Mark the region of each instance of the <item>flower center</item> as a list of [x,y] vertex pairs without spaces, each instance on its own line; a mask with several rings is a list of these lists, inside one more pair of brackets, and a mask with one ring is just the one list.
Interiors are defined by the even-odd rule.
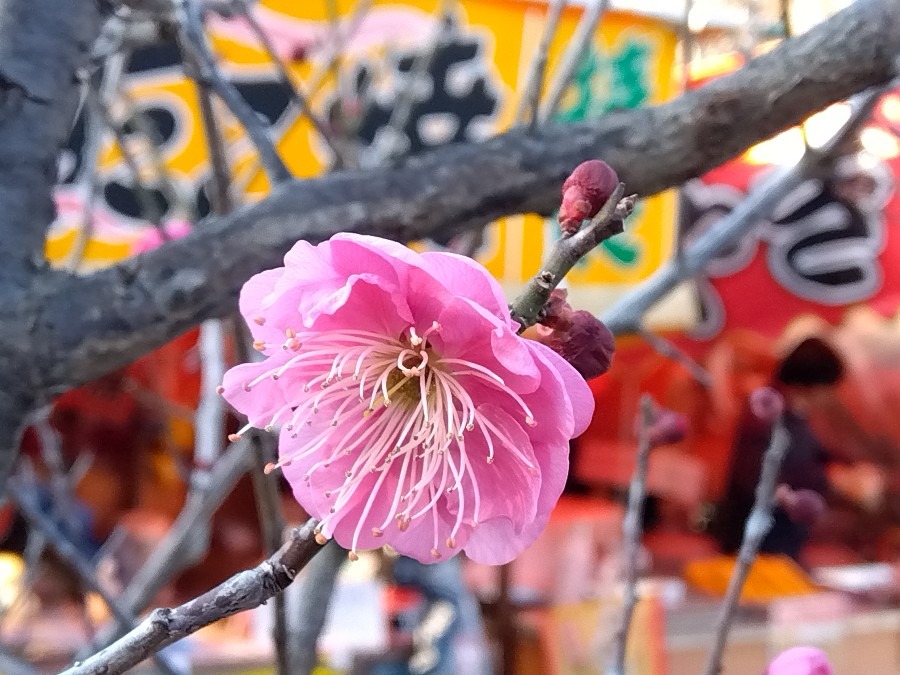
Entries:
[[[458,516],[445,545],[453,549],[456,535],[465,522],[473,527],[479,520],[481,497],[473,461],[493,463],[495,451],[510,453],[536,475],[537,468],[506,435],[499,424],[481,412],[470,394],[473,384],[486,385],[510,398],[523,414],[525,423],[534,426],[533,414],[523,400],[493,370],[472,361],[440,356],[427,341],[442,328],[436,321],[420,335],[411,327],[399,338],[355,330],[301,334],[289,329],[282,346],[254,345],[263,352],[280,349],[296,353],[283,364],[244,384],[247,392],[267,378],[290,382],[290,403],[275,413],[267,429],[281,424],[291,439],[303,437],[296,447],[282,451],[279,463],[268,466],[266,472],[302,461],[307,470],[303,478],[311,490],[312,475],[322,473],[321,482],[327,484],[334,475],[333,463],[346,466],[338,481],[323,492],[332,505],[319,524],[321,537],[329,536],[347,508],[358,502],[359,495],[368,495],[351,542],[352,558],[366,519],[378,500],[389,502],[387,519],[371,528],[372,535],[380,537],[393,521],[402,532],[419,518],[432,515],[434,543],[432,554],[439,557],[437,502],[446,495],[456,493]],[[480,434],[489,452],[479,459],[465,446],[468,433]],[[387,476],[392,475],[393,492],[384,488]]]

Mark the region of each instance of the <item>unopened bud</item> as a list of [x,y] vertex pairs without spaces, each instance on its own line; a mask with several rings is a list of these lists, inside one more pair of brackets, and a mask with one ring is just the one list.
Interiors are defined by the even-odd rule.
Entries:
[[771,387],[760,387],[751,393],[749,399],[750,410],[757,418],[764,422],[773,423],[781,416],[784,410],[784,400],[782,395],[778,391]]
[[536,327],[537,340],[548,346],[569,362],[585,379],[589,380],[606,372],[610,367],[615,347],[614,337],[607,327],[591,313],[583,310],[572,310],[565,299],[565,292],[557,289],[551,295],[550,301],[545,309],[545,315]]
[[[648,432],[648,439],[650,447],[655,447],[677,443],[681,441],[686,437],[688,429],[688,421],[684,415],[654,404],[651,422]],[[642,420],[640,414],[635,423],[635,434],[639,435]]]
[[558,216],[561,229],[567,234],[575,234],[583,221],[596,215],[604,205],[618,185],[618,176],[610,166],[601,160],[589,160],[579,165],[564,182],[562,190],[562,200]]
[[827,508],[824,498],[818,493],[812,490],[802,489],[794,490],[785,484],[778,486],[775,493],[775,503],[782,508],[790,520],[798,524],[810,527],[814,526],[824,514]]

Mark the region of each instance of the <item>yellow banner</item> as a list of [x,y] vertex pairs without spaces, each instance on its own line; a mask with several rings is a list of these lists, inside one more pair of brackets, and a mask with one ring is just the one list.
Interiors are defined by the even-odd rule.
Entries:
[[[301,90],[311,92],[312,107],[329,126],[344,128],[359,139],[355,152],[361,166],[376,166],[393,152],[420,151],[449,142],[482,140],[510,126],[522,84],[543,28],[546,4],[521,0],[464,0],[460,3],[432,0],[376,1],[361,17],[355,14],[356,2],[338,1],[339,25],[326,14],[327,3],[300,3],[295,0],[266,0],[256,7],[254,16]],[[147,185],[165,223],[207,213],[210,172],[195,85],[184,77],[174,43],[135,52],[124,74],[125,96],[113,102],[111,113],[124,132],[118,140],[107,130],[99,151],[99,192],[93,209],[94,235],[84,255],[86,268],[121,258],[121,241],[131,239],[135,228],[145,227],[147,195],[134,195],[134,173]],[[672,25],[630,13],[609,11],[563,97],[556,120],[566,122],[592,119],[612,109],[650,105],[670,98],[676,35]],[[252,26],[241,19],[211,19],[212,43],[226,74],[259,115],[272,124],[272,134],[290,169],[300,178],[318,175],[332,164],[331,151],[293,103]],[[568,279],[571,298],[581,306],[598,312],[627,287],[648,277],[671,252],[673,244],[675,198],[668,193],[641,201],[624,234],[600,246],[575,268]],[[536,271],[557,234],[556,220],[529,215],[504,219],[488,229],[479,258],[512,295]],[[48,251],[52,259],[65,260],[83,218],[87,176],[83,119],[75,132],[57,196],[66,213],[55,226]],[[252,146],[230,114],[217,102],[236,188],[249,200],[261,199],[269,188]],[[579,21],[581,7],[566,8],[549,54],[548,83]],[[398,133],[391,133],[400,120],[392,118],[393,101],[423,64],[428,75],[409,100],[409,117]],[[150,151],[146,131],[148,124],[162,145],[156,155]],[[337,42],[343,57],[333,67],[329,62]],[[440,9],[449,10],[449,21],[439,21]],[[123,144],[133,160],[129,163],[122,151]]]

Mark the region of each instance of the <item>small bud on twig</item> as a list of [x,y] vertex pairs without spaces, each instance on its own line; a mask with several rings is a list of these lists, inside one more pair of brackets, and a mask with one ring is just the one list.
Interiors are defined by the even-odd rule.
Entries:
[[599,319],[589,312],[582,310],[573,310],[566,300],[567,292],[563,289],[553,289],[540,322],[536,328],[538,340],[555,351],[568,361],[585,379],[591,379],[604,373],[609,369],[615,348],[614,336]]
[[618,176],[610,166],[601,160],[590,160],[579,165],[566,180],[562,189],[562,201],[559,213],[560,227],[565,234],[571,235],[578,231],[583,221],[596,215],[604,205],[618,185]]
[[764,422],[771,423],[775,422],[783,413],[784,409],[784,400],[782,395],[778,391],[771,387],[760,387],[751,393],[749,399],[750,410],[758,419]]
[[[688,430],[688,421],[684,415],[660,406],[653,402],[648,433],[649,444],[651,448],[678,443],[684,439]],[[641,415],[635,422],[635,434],[639,436],[642,422]]]
[[795,490],[786,484],[782,484],[777,487],[774,498],[776,504],[782,508],[790,520],[798,524],[811,527],[817,524],[827,509],[824,498],[818,493],[812,490],[804,489]]

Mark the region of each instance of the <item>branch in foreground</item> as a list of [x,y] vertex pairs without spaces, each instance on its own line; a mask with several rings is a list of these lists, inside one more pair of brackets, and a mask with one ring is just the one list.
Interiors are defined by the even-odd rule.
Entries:
[[323,552],[310,564],[302,583],[297,606],[293,606],[289,624],[288,656],[289,662],[289,674],[294,675],[311,675],[317,663],[317,642],[325,624],[337,577],[342,566],[347,560],[347,551],[334,541],[331,540],[323,546]]
[[368,233],[406,241],[442,234],[450,236],[517,212],[551,213],[558,205],[559,187],[576,164],[601,156],[633,191],[645,197],[701,174],[772,134],[794,125],[818,109],[892,77],[895,49],[900,40],[900,5],[892,0],[860,0],[814,29],[761,56],[737,72],[661,106],[613,113],[588,124],[550,126],[532,135],[518,129],[481,143],[450,145],[391,168],[336,173],[310,181],[292,181],[277,187],[268,199],[224,217],[211,219],[189,236],[134,259],[84,278],[63,278],[43,284],[29,341],[37,350],[42,371],[39,389],[52,393],[89,381],[138,357],[207,318],[229,314],[243,282],[261,270],[278,266],[286,250],[299,239],[320,242],[340,230]]
[[744,534],[734,570],[724,599],[712,649],[704,671],[705,675],[719,675],[722,667],[721,662],[733,618],[738,605],[743,586],[761,545],[772,526],[774,497],[778,478],[789,441],[789,435],[780,418],[774,426],[770,443],[764,455],[760,479],[757,485],[754,505],[745,526]]
[[637,598],[638,557],[642,531],[642,523],[651,445],[650,430],[653,423],[654,409],[653,399],[646,394],[641,398],[639,434],[635,470],[629,487],[627,508],[623,523],[624,542],[624,568],[626,576],[625,582],[622,621],[616,635],[614,657],[610,675],[624,675],[628,634]]
[[[45,536],[46,541],[67,565],[75,572],[82,584],[100,597],[120,623],[130,628],[136,624],[136,619],[124,604],[109,593],[98,580],[94,568],[78,548],[71,542],[66,534],[49,518],[44,514],[29,488],[20,484],[15,478],[7,482],[7,489],[24,517],[34,531],[39,532]],[[164,674],[173,675],[176,671],[163,655],[155,655],[156,665]]]
[[603,241],[624,231],[624,219],[633,211],[635,195],[623,198],[625,187],[620,182],[598,213],[591,219],[589,223],[574,234],[560,237],[555,244],[547,260],[510,307],[511,317],[521,325],[523,330],[535,323],[553,291],[575,264]]
[[62,675],[117,675],[126,671],[161,649],[217,621],[243,611],[258,607],[291,584],[296,576],[323,547],[316,542],[314,531],[318,521],[312,520],[291,532],[290,538],[278,552],[253,569],[240,572],[206,593],[174,609],[156,609],[135,629],[119,640],[97,654],[65,671]]
[[853,109],[852,115],[821,150],[809,149],[795,166],[777,169],[728,214],[719,220],[704,233],[688,248],[681,250],[681,254],[661,267],[642,284],[623,296],[602,315],[602,320],[614,334],[639,331],[644,316],[649,309],[681,283],[701,272],[721,251],[738,240],[772,212],[774,208],[806,179],[829,166],[836,160],[845,141],[853,135],[867,119],[880,96],[885,93],[886,88],[876,88],[853,97],[850,102]]

